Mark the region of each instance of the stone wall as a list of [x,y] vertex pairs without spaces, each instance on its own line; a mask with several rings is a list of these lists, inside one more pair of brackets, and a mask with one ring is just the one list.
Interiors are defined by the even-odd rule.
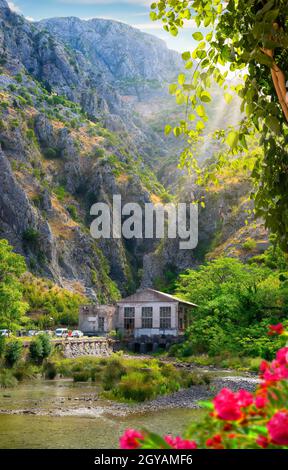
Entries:
[[99,338],[92,338],[94,339],[73,340],[69,339],[62,343],[63,347],[63,353],[65,358],[73,358],[86,356],[103,357],[107,357],[111,355],[117,348],[117,342],[109,339]]

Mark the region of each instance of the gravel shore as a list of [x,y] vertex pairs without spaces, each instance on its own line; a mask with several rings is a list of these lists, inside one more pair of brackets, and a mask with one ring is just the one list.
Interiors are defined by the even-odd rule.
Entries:
[[22,409],[10,410],[0,409],[0,414],[5,414],[55,416],[83,416],[96,418],[104,415],[123,416],[161,411],[163,409],[180,408],[195,409],[199,408],[199,401],[211,399],[219,390],[225,387],[234,391],[245,389],[252,392],[256,389],[259,379],[255,376],[249,374],[241,376],[228,375],[213,377],[209,386],[199,385],[164,396],[161,396],[156,399],[140,404],[133,404],[117,403],[113,401],[104,401],[99,399],[99,404],[97,396],[92,397],[79,397],[69,401],[63,399],[59,402],[59,406],[51,410],[45,410],[40,408],[31,410],[27,409]]

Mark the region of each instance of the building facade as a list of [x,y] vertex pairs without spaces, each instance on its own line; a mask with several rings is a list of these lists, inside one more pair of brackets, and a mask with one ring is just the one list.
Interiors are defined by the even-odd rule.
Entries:
[[151,289],[144,289],[118,302],[115,306],[111,305],[92,305],[80,307],[79,322],[79,328],[85,335],[94,336],[105,336],[113,330],[118,331],[125,338],[133,338],[137,340],[141,338],[171,337],[176,338],[180,336],[184,331],[191,324],[193,316],[193,309],[197,307],[195,304],[181,300],[174,296]]
[[125,336],[133,336],[134,338],[160,336],[171,336],[176,337],[182,334],[187,327],[191,324],[193,309],[197,307],[195,304],[181,300],[174,296],[151,289],[145,289],[137,293],[118,302],[117,305],[117,330],[121,332]]
[[79,328],[85,335],[92,336],[106,336],[112,331],[116,329],[116,307],[112,305],[86,305],[84,306],[80,306],[79,317]]

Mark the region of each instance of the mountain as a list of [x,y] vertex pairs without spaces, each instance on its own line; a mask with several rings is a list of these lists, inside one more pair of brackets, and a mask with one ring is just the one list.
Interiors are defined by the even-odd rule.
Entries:
[[[175,106],[167,91],[168,86],[182,69],[182,60],[178,53],[169,50],[164,42],[122,23],[99,19],[84,21],[74,18],[59,18],[32,23],[10,10],[5,0],[0,1],[0,236],[9,240],[17,252],[25,256],[30,270],[36,275],[49,278],[59,285],[84,292],[95,292],[100,302],[114,301],[118,295],[131,293],[142,283],[151,285],[171,267],[175,272],[197,264],[200,256],[198,251],[180,252],[175,243],[159,243],[153,240],[94,240],[88,231],[91,222],[90,207],[94,202],[106,202],[111,205],[113,194],[121,194],[123,202],[152,203],[163,203],[171,200],[170,188],[174,191],[174,195],[190,202],[193,183],[181,172],[176,170],[179,144],[175,139],[166,139],[163,135],[164,122],[163,115],[169,118],[174,114]],[[215,228],[222,215],[220,201],[211,196],[208,200],[200,232],[200,240],[206,251],[215,237]],[[234,204],[248,193],[246,186],[242,192],[237,190]],[[244,217],[238,217],[237,229],[245,223]],[[224,243],[231,235],[231,231],[218,242]]]

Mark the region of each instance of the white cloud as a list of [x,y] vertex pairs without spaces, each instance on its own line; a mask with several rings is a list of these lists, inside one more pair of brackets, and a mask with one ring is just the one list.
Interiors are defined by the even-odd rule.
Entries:
[[37,21],[33,18],[34,17],[28,16],[26,17],[25,18],[25,19],[31,22]]
[[19,6],[18,6],[13,2],[8,2],[8,7],[9,5],[10,10],[16,13],[21,13],[21,10]]

